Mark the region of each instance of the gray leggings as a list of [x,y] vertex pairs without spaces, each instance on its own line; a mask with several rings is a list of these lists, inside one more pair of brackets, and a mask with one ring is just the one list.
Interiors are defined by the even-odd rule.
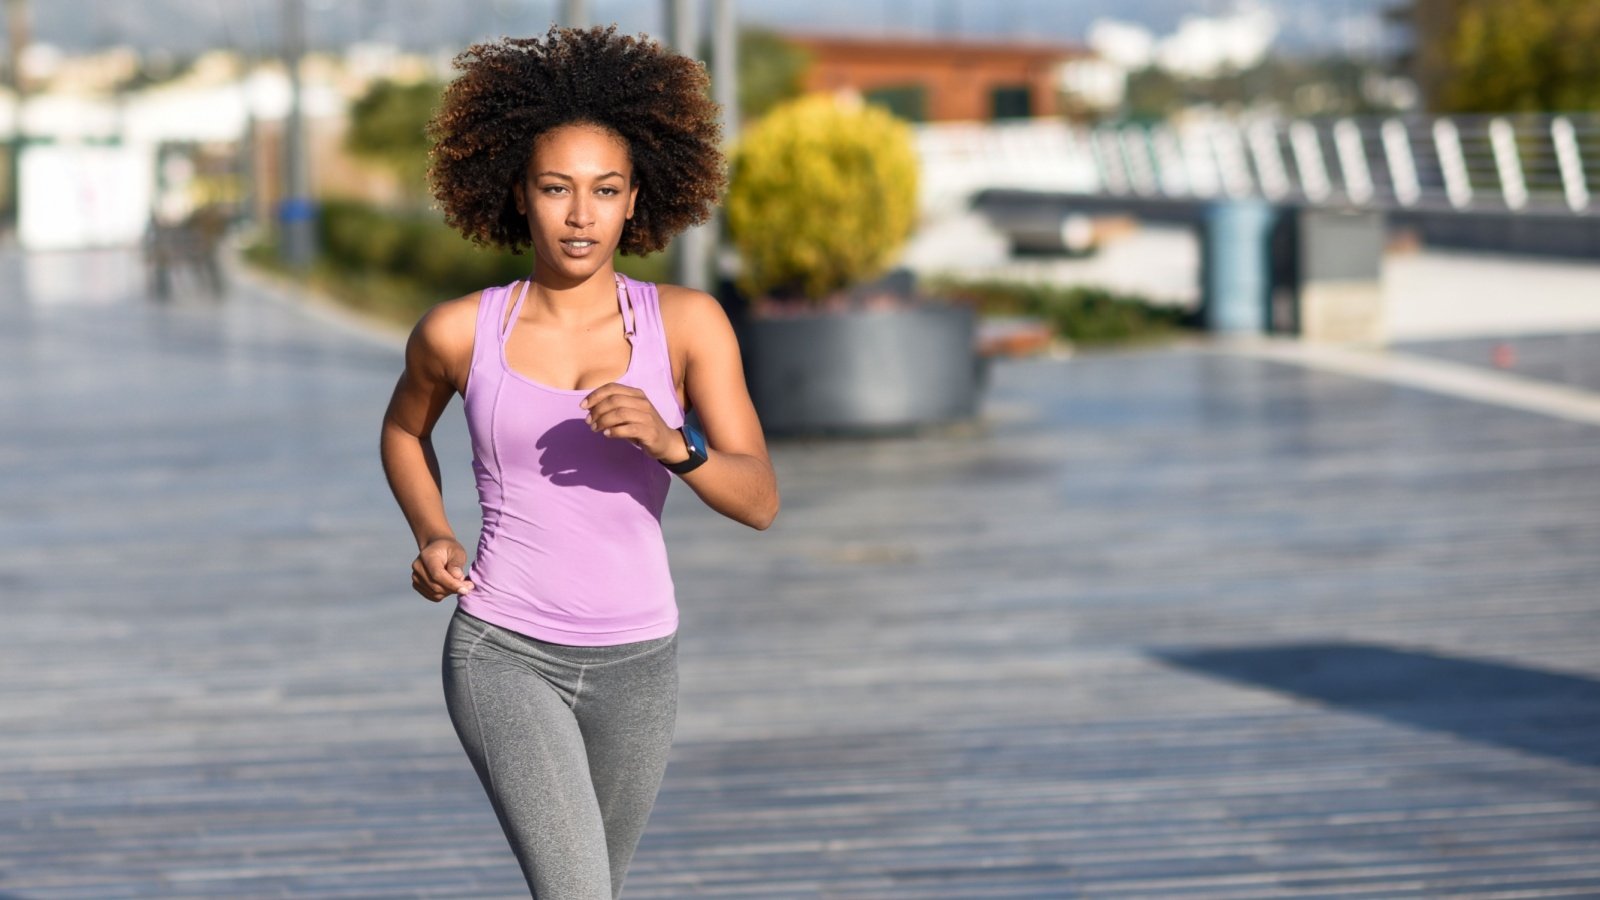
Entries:
[[487,793],[535,900],[613,900],[620,896],[625,874],[655,801],[668,758],[675,725],[677,693],[676,635],[614,646],[582,647],[548,643],[486,622],[457,609],[449,623],[443,653],[444,694],[451,721]]

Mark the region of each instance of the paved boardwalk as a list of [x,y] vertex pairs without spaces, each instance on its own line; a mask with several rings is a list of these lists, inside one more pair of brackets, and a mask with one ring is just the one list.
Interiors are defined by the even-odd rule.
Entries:
[[[998,365],[982,426],[924,439],[780,445],[776,454],[786,505],[776,528],[759,535],[717,518],[675,489],[667,521],[682,607],[682,713],[668,777],[628,885],[629,898],[953,898],[1595,897],[1600,885],[1600,427],[1198,347]],[[399,363],[392,345],[360,339],[247,293],[215,306],[190,297],[159,308],[125,293],[137,274],[123,256],[0,258],[0,898],[521,897],[520,877],[443,712],[437,661],[447,612],[408,591],[408,537],[376,463],[376,424]],[[458,404],[439,435],[451,512],[470,543],[474,506]]]
[[[1419,342],[1402,346],[1405,352],[1476,366],[1493,368],[1553,383],[1569,385],[1600,394],[1600,333],[1514,335]],[[1596,295],[1596,305],[1600,307],[1600,294]]]

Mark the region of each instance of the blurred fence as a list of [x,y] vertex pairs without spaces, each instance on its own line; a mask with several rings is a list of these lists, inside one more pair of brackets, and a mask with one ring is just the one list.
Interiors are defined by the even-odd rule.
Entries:
[[924,166],[924,203],[931,208],[949,207],[987,187],[1177,200],[1257,196],[1276,202],[1426,211],[1480,211],[1588,216],[1600,215],[1600,115],[1492,116],[1356,118],[1291,121],[1192,116],[1158,124],[1113,124],[1087,128],[1056,121],[991,124],[933,124],[920,127],[918,139]]

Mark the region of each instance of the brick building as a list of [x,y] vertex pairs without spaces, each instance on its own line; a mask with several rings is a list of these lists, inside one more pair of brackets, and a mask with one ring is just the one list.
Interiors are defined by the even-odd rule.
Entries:
[[1067,62],[1092,55],[1086,48],[1065,45],[796,35],[786,37],[811,57],[803,86],[810,92],[855,89],[871,102],[879,102],[912,121],[986,120],[1053,115],[1059,111],[1060,69]]

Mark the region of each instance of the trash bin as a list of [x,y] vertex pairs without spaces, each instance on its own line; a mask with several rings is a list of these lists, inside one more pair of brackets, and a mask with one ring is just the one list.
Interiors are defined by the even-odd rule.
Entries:
[[1289,216],[1275,243],[1279,284],[1273,309],[1273,330],[1297,333],[1304,340],[1314,342],[1379,344],[1385,338],[1385,315],[1380,277],[1386,237],[1386,218],[1382,211],[1332,208],[1304,208]]
[[1271,234],[1279,213],[1271,204],[1258,200],[1228,200],[1210,204],[1204,212],[1201,231],[1201,321],[1206,329],[1213,332],[1240,334],[1265,332],[1269,320],[1268,311],[1272,285]]

